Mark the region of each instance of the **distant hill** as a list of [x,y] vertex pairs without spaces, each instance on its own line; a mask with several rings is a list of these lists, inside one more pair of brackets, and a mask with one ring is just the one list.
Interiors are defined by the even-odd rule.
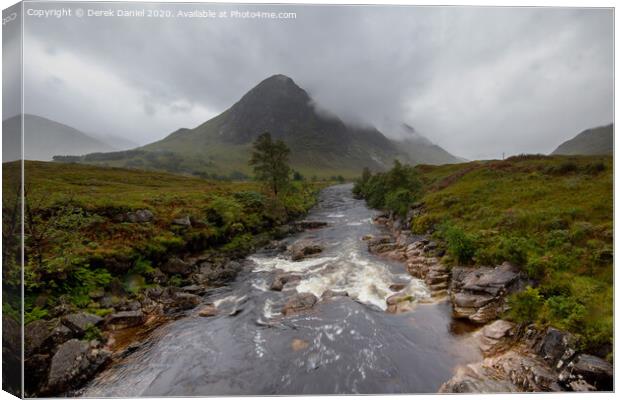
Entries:
[[459,163],[466,160],[453,155],[441,147],[435,144],[419,133],[411,126],[403,123],[398,129],[399,136],[404,138],[396,141],[397,146],[406,156],[405,161],[414,164],[428,164],[435,165]]
[[[242,176],[251,172],[248,166],[253,141],[263,132],[270,132],[274,138],[283,140],[291,150],[291,166],[307,176],[325,176],[342,175],[348,177],[357,176],[365,166],[373,170],[383,170],[392,165],[394,159],[403,159],[411,163],[418,163],[414,154],[424,154],[426,149],[434,145],[427,143],[411,142],[405,146],[389,139],[373,127],[361,127],[348,125],[336,116],[317,111],[309,94],[288,77],[283,75],[274,75],[261,82],[223,113],[192,129],[181,128],[161,140],[130,151],[88,155],[79,159],[69,158],[64,161],[79,161],[103,165],[161,170],[202,176],[208,175]],[[426,157],[422,162],[454,162],[453,158],[437,156],[433,158]],[[439,153],[443,150],[437,147],[432,150]]]
[[612,123],[608,125],[594,128],[583,131],[573,138],[563,143],[555,150],[550,154],[555,155],[596,155],[613,154],[613,133],[614,127]]
[[[32,160],[51,161],[54,155],[81,155],[94,152],[102,152],[111,151],[115,148],[76,129],[58,122],[42,117],[29,114],[24,114],[24,137],[25,159]],[[3,162],[12,161],[19,159],[20,146],[21,116],[18,115],[3,121]]]

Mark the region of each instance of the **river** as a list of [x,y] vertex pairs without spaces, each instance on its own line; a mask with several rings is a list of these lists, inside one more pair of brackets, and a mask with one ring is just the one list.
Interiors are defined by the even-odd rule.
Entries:
[[[221,313],[211,318],[200,317],[197,310],[190,311],[187,316],[158,328],[141,348],[101,373],[85,388],[81,395],[91,397],[259,395],[419,393],[436,392],[442,383],[452,377],[456,365],[481,360],[469,331],[452,320],[448,301],[432,301],[423,282],[408,275],[403,264],[376,257],[368,252],[363,236],[385,234],[382,227],[371,223],[375,212],[366,207],[364,202],[353,198],[350,184],[326,188],[306,219],[329,222],[326,227],[301,233],[287,239],[288,244],[308,238],[321,242],[326,249],[316,257],[293,263],[283,252],[262,250],[248,258],[247,267],[228,287],[211,290],[204,298],[204,302],[216,304]],[[280,312],[285,301],[297,292],[310,292],[319,297],[328,289],[348,292],[348,297],[337,297],[321,301],[306,313],[285,317]],[[386,314],[386,298],[394,293],[388,288],[394,283],[406,283],[410,295],[419,301],[413,311],[399,314]],[[275,273],[289,271],[303,276],[298,284],[288,284],[281,293],[269,289]]]

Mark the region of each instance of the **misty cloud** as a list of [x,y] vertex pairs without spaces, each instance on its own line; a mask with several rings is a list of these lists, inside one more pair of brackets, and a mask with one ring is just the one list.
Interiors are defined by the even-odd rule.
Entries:
[[[277,73],[288,75],[309,92],[320,109],[336,114],[350,122],[376,125],[388,135],[402,135],[392,127],[404,121],[431,140],[455,154],[469,158],[501,158],[501,153],[550,152],[561,142],[587,128],[613,121],[613,14],[610,9],[336,6],[165,4],[166,9],[251,10],[297,12],[297,20],[111,18],[26,18],[25,41],[26,111],[66,123],[86,132],[120,135],[142,144],[156,140],[181,127],[194,127],[225,110],[262,79]],[[90,3],[83,8],[105,8],[111,5]],[[59,5],[37,4],[36,8],[51,8]],[[146,8],[154,5],[135,3],[135,8]]]

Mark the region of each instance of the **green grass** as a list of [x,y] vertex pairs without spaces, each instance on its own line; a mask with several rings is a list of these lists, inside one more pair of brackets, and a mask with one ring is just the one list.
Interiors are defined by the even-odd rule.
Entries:
[[[101,314],[109,312],[98,304],[91,294],[103,288],[105,292],[120,287],[131,297],[152,284],[158,267],[172,255],[182,256],[206,252],[232,256],[242,255],[269,239],[279,226],[294,218],[304,215],[315,202],[318,189],[326,183],[294,182],[285,194],[276,199],[267,194],[258,182],[236,182],[212,181],[164,173],[84,165],[26,161],[25,166],[26,195],[25,230],[25,259],[26,312],[28,321],[46,317],[54,307],[63,304]],[[7,222],[15,201],[11,197],[10,179],[4,179],[3,217]],[[148,223],[127,222],[126,214],[138,210],[150,210],[154,215],[153,221]],[[3,176],[7,178],[19,173],[19,163],[4,163]],[[173,224],[174,219],[191,217],[192,226],[188,228]],[[170,276],[164,284],[171,285],[186,284],[180,277]],[[16,246],[12,251],[17,254],[19,250]],[[13,285],[20,285],[16,278]]]
[[[564,156],[520,156],[501,161],[474,162],[452,165],[415,167],[409,173],[422,183],[422,188],[411,195],[415,203],[422,204],[423,213],[411,220],[413,232],[422,234],[431,233],[448,250],[444,262],[449,264],[494,265],[507,261],[519,266],[532,282],[540,297],[516,296],[510,299],[513,309],[520,310],[506,316],[520,322],[534,321],[540,324],[549,324],[572,332],[579,336],[584,347],[592,350],[611,343],[613,336],[613,163],[612,156]],[[356,185],[358,193],[367,198],[379,197],[384,199],[401,188],[396,184],[386,187],[376,182],[387,182],[389,174],[372,176],[368,182]],[[372,191],[377,187],[381,188],[381,196]]]

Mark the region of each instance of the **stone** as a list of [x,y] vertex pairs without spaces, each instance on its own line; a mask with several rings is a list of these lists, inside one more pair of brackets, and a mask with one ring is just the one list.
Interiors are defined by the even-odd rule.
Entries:
[[218,314],[218,310],[217,309],[214,305],[210,304],[203,307],[199,310],[198,315],[202,317],[212,317],[217,315]]
[[207,290],[204,286],[200,285],[188,285],[190,286],[185,286],[181,288],[181,291],[188,293],[199,295],[201,295],[205,294]]
[[362,235],[362,240],[364,241],[368,241],[373,239],[374,238],[373,235],[368,234],[363,236]]
[[180,309],[184,310],[191,309],[197,306],[201,303],[202,299],[200,296],[194,294],[183,292],[178,292],[174,294],[174,307]]
[[60,319],[48,320],[38,320],[30,323],[24,327],[25,354],[28,355],[38,353],[45,353],[49,352],[58,345],[74,337],[75,333],[71,329],[60,323]]
[[389,289],[394,292],[398,292],[404,289],[408,285],[405,283],[394,283],[389,286]]
[[242,269],[243,265],[237,261],[223,260],[224,261],[212,262],[204,262],[200,264],[199,273],[193,276],[193,280],[201,284],[214,285],[222,285],[234,280],[237,275]]
[[572,367],[569,367],[572,375],[574,375],[583,379],[589,384],[593,386],[598,390],[607,391],[613,390],[613,366],[608,362],[596,356],[585,354],[580,354],[574,361]]
[[299,261],[304,259],[310,256],[315,255],[323,251],[323,247],[317,243],[310,240],[301,240],[291,245],[290,249],[291,255],[291,259],[294,261]]
[[103,322],[103,318],[96,315],[84,312],[80,312],[67,315],[62,319],[62,323],[78,335],[83,335],[89,327],[94,327],[99,325]]
[[192,226],[191,220],[189,216],[184,216],[186,217],[177,218],[172,221],[172,225],[188,228]]
[[293,339],[291,343],[291,347],[293,350],[294,351],[300,351],[305,349],[309,347],[309,343],[308,342],[301,339],[296,338],[294,339]]
[[536,352],[548,362],[550,366],[557,367],[563,367],[575,353],[576,345],[576,340],[570,333],[551,327],[549,327],[540,341],[534,348]]
[[75,339],[71,339],[60,346],[52,358],[50,368],[47,384],[44,393],[63,393],[70,389],[77,387],[92,377],[110,358],[110,353],[100,349],[91,349],[89,342]]
[[142,210],[137,210],[134,212],[130,212],[126,214],[126,219],[128,222],[137,223],[145,223],[150,222],[154,219],[154,215],[150,210],[144,209],[140,209]]
[[316,304],[318,300],[316,296],[310,293],[300,293],[288,299],[284,306],[282,310],[283,315],[287,316],[295,314],[309,310]]
[[348,293],[345,291],[336,291],[329,289],[324,292],[321,296],[322,299],[329,299],[339,297],[347,297]]
[[142,311],[138,310],[136,311],[122,311],[109,315],[105,320],[105,325],[112,330],[116,330],[140,325],[144,323],[145,317]]
[[299,275],[289,274],[277,274],[274,279],[270,288],[271,290],[278,291],[282,291],[283,287],[288,283],[298,282],[301,278]]
[[511,335],[511,330],[515,329],[515,324],[505,320],[497,320],[487,325],[483,329],[483,335],[488,338],[495,339],[501,339]]
[[319,221],[311,221],[306,220],[302,221],[298,221],[293,223],[295,227],[299,229],[300,230],[306,230],[317,229],[322,228],[327,226],[328,224],[327,222]]
[[177,257],[173,257],[160,266],[160,270],[165,273],[172,275],[178,274],[179,275],[186,276],[190,274],[193,270],[193,266]]

